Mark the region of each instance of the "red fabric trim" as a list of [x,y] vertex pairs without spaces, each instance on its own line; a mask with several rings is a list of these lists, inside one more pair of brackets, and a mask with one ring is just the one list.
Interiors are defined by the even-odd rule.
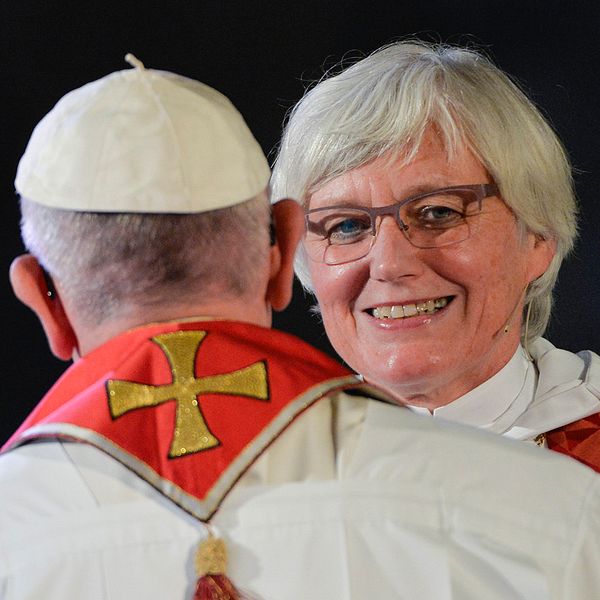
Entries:
[[600,413],[597,413],[556,429],[546,434],[547,446],[552,450],[567,455],[579,461],[600,473]]

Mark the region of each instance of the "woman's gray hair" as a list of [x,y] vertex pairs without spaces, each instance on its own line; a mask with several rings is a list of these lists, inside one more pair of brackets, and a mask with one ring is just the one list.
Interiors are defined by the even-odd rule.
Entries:
[[[291,197],[307,203],[311,194],[326,182],[390,151],[402,153],[407,164],[416,155],[427,127],[434,126],[438,130],[450,159],[460,147],[467,147],[481,162],[498,185],[503,199],[514,212],[523,228],[544,238],[556,240],[557,252],[547,272],[529,285],[525,301],[525,312],[531,304],[526,344],[544,332],[550,317],[553,290],[562,260],[572,248],[577,232],[577,209],[569,162],[560,140],[540,112],[512,80],[481,54],[473,50],[416,42],[398,42],[379,50],[336,75],[324,79],[306,93],[289,115],[272,176],[272,199]],[[296,262],[296,273],[306,289],[313,291],[304,254],[300,249]]]
[[132,307],[146,307],[160,303],[172,305],[252,293],[257,274],[269,256],[269,206],[265,193],[255,198],[232,207],[198,214],[94,213],[49,208],[25,198],[21,199],[21,230],[25,246],[67,293],[80,318],[91,324],[98,324]]

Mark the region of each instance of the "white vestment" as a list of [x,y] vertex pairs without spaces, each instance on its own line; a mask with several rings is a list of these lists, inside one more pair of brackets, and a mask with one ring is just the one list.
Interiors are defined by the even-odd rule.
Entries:
[[[229,577],[242,589],[264,600],[511,600],[589,600],[600,597],[600,477],[588,469],[558,455],[453,424],[430,421],[393,405],[339,395],[335,400],[322,400],[300,416],[240,480],[212,520],[229,547]],[[192,562],[198,542],[207,534],[203,525],[117,462],[88,444],[41,441],[16,448],[0,458],[0,599],[5,600],[165,600],[192,599],[196,579]]]
[[539,435],[588,416],[600,412],[600,357],[593,352],[585,351],[576,354],[556,348],[544,338],[538,338],[529,349],[531,360],[520,346],[507,365],[492,377],[460,398],[431,412],[421,407],[408,407],[420,414],[477,427],[515,439],[533,441]]

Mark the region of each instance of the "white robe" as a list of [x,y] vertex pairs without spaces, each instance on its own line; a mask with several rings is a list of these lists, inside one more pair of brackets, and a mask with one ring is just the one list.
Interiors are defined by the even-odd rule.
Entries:
[[[374,401],[346,397],[320,402],[301,416],[238,483],[213,520],[230,549],[230,578],[241,588],[264,600],[510,600],[589,600],[600,597],[600,477],[587,468],[555,454],[475,430],[421,418],[404,409]],[[89,445],[51,441],[22,446],[0,457],[0,599],[5,600],[162,600],[191,599],[195,583],[193,559],[198,542],[207,534],[204,526],[114,460]]]
[[522,347],[518,348],[511,360],[495,375],[460,398],[431,412],[421,407],[408,407],[420,414],[477,427],[515,439],[533,442],[537,436],[590,415],[600,412],[600,357],[592,352],[586,351],[576,354],[556,348],[545,339],[539,338],[532,345],[530,352],[532,360],[528,358]]

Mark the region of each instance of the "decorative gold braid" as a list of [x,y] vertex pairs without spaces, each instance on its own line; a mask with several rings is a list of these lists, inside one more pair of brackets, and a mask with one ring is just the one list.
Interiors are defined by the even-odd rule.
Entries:
[[202,577],[206,575],[225,575],[227,567],[227,550],[224,541],[220,538],[216,537],[210,532],[208,537],[200,543],[195,556],[195,565],[197,576]]

